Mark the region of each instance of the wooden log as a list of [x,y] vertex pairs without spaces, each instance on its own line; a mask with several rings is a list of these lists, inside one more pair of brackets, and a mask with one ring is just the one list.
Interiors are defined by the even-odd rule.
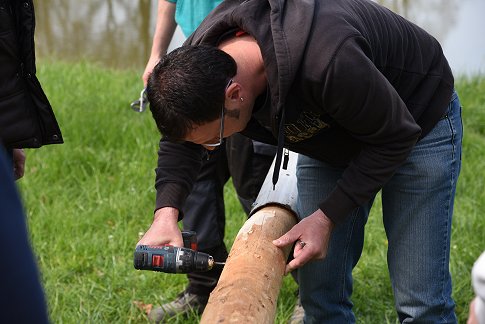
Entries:
[[217,286],[211,294],[200,323],[204,324],[225,323],[256,323],[260,324],[269,323],[274,323],[278,295],[281,287],[287,259],[291,248],[284,250],[277,248],[271,242],[285,233],[295,225],[297,220],[296,215],[290,209],[278,204],[268,204],[255,212],[241,228],[235,240]]
[[298,156],[295,152],[285,151],[285,155],[288,159],[286,166],[280,169],[278,182],[275,188],[272,183],[272,172],[275,162],[271,168],[264,182],[251,212],[251,216],[245,223],[238,233],[236,237],[217,286],[211,294],[200,323],[204,324],[227,323],[255,323],[259,324],[274,323],[276,313],[277,299],[280,290],[288,256],[292,247],[281,249],[273,245],[272,241],[280,237],[292,228],[297,222],[296,206],[297,195],[296,167]]

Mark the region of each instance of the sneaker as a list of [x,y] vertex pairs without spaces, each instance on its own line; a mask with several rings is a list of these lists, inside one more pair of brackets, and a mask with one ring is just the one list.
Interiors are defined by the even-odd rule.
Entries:
[[208,301],[209,296],[204,296],[193,294],[186,291],[180,293],[174,301],[164,304],[159,307],[153,309],[148,315],[149,320],[158,323],[162,323],[166,320],[176,315],[183,314],[197,313],[198,314],[202,313]]
[[301,303],[299,295],[292,314],[288,322],[288,324],[302,324],[304,323],[304,319],[305,313]]

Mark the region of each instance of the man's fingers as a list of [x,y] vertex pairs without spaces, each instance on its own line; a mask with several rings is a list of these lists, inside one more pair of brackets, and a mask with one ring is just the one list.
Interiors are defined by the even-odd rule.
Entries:
[[301,267],[310,261],[316,259],[322,259],[326,256],[321,253],[320,249],[316,248],[311,248],[315,245],[312,242],[308,243],[305,242],[300,239],[297,239],[295,245],[294,251],[293,253],[294,259],[287,264],[285,274],[287,274],[292,271],[296,269]]
[[296,258],[301,254],[303,250],[306,245],[307,244],[303,241],[299,239],[297,239],[295,245],[293,255],[294,258]]
[[275,240],[273,240],[273,244],[278,247],[284,247],[289,245],[293,243],[298,238],[292,238],[291,233],[291,231],[288,232],[279,238]]
[[25,153],[23,149],[14,149],[12,153],[13,161],[13,169],[15,180],[17,180],[23,177],[25,169],[25,165],[26,157]]
[[169,244],[173,246],[182,247],[184,247],[183,240],[181,239],[176,239],[169,242]]
[[311,256],[310,253],[303,250],[301,250],[299,254],[292,260],[286,265],[285,274],[285,275],[296,269],[301,267],[309,261],[311,260]]
[[25,170],[24,165],[23,163],[15,163],[14,170],[15,180],[17,180],[23,177],[24,175]]

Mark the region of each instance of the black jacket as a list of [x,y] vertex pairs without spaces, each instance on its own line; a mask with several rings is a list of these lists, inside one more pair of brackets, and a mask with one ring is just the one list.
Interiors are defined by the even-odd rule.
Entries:
[[[402,17],[371,1],[363,0],[286,0],[226,0],[208,16],[187,42],[191,44],[217,45],[222,35],[231,30],[243,29],[257,40],[262,52],[269,89],[269,104],[261,108],[243,133],[254,139],[273,143],[284,134],[284,142],[280,139],[279,144],[295,151],[346,169],[329,197],[321,200],[320,209],[337,224],[356,207],[366,202],[380,190],[407,157],[417,141],[429,132],[445,112],[453,90],[453,76],[439,44],[431,35]],[[174,203],[186,193],[188,175],[177,172],[167,175],[166,166],[192,164],[199,152],[192,146],[175,145],[162,142],[160,148],[160,159],[157,177],[158,207]],[[260,126],[268,120],[272,131],[270,135]],[[188,165],[180,169],[190,169]]]
[[41,87],[36,75],[34,40],[35,17],[32,0],[21,1],[7,0],[0,0],[0,139],[7,148],[33,148],[48,144],[63,143],[62,136],[51,106]]

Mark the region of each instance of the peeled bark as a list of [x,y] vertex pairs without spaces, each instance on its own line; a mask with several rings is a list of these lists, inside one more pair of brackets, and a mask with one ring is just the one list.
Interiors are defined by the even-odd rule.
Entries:
[[278,238],[289,230],[296,224],[296,215],[289,209],[277,204],[269,204],[257,210],[240,230],[236,238],[217,286],[211,294],[200,323],[204,324],[225,323],[274,323],[278,295],[281,287],[287,259],[291,248],[283,250],[273,245],[272,240]]

